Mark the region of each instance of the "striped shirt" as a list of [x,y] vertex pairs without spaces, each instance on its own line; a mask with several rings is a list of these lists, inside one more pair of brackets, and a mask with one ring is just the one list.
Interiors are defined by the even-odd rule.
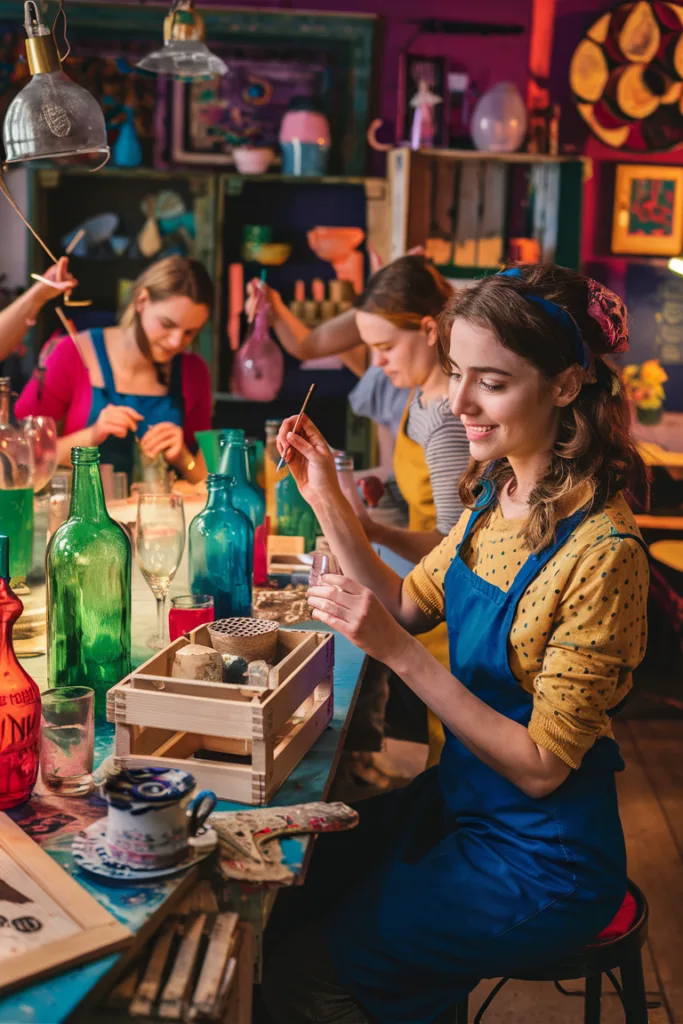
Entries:
[[436,529],[446,536],[458,521],[463,511],[458,491],[458,482],[469,463],[470,454],[465,429],[460,420],[451,413],[447,397],[432,400],[423,406],[420,400],[421,391],[417,388],[409,410],[406,428],[407,436],[423,448],[429,473],[436,511]]

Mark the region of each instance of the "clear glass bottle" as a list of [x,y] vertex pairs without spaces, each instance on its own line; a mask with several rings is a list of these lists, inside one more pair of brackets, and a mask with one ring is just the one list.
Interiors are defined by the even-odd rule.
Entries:
[[15,656],[12,641],[13,626],[23,611],[23,604],[10,587],[10,544],[8,536],[0,535],[0,810],[5,810],[24,802],[30,796],[36,780],[39,766],[41,702],[38,686],[22,667]]
[[249,474],[247,450],[243,431],[225,430],[220,434],[221,455],[218,470],[218,475],[233,477],[232,501],[235,508],[247,516],[255,529],[263,523],[265,515],[265,498],[250,481]]
[[31,568],[33,544],[33,523],[34,519],[32,477],[32,449],[30,440],[23,430],[11,422],[11,384],[9,378],[0,378],[0,522],[3,531],[10,539],[10,577],[17,582],[24,582]]
[[252,615],[252,577],[254,532],[251,520],[233,505],[235,481],[226,475],[212,474],[207,477],[208,498],[205,508],[192,520],[189,530],[189,574],[192,593],[213,596],[215,618],[243,617]]
[[95,717],[101,719],[106,716],[106,691],[130,672],[131,660],[131,545],[126,533],[107,513],[99,469],[99,450],[94,447],[74,447],[72,451],[73,474],[70,516],[51,537],[46,557],[48,633],[48,677],[50,687],[87,685],[95,690]]

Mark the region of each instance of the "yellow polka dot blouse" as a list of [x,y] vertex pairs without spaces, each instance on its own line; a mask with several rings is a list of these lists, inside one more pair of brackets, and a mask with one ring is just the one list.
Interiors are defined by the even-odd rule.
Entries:
[[[622,533],[640,535],[632,514],[622,495],[617,495],[600,513],[589,514],[524,593],[514,617],[508,644],[509,664],[513,675],[526,691],[533,694],[533,709],[528,731],[535,742],[575,768],[598,737],[612,735],[609,712],[621,702],[632,686],[632,672],[644,656],[647,633],[646,609],[649,575],[646,553],[636,539],[618,537]],[[520,533],[524,519],[504,519],[497,507],[470,536],[460,552],[468,569],[506,592],[530,553]],[[403,590],[435,624],[444,618],[444,577],[465,531],[470,514],[467,510],[450,533],[406,578]]]

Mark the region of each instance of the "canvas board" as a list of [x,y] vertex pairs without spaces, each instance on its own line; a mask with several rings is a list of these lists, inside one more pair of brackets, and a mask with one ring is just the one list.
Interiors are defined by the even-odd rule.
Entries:
[[46,974],[70,968],[78,963],[97,958],[124,947],[133,940],[131,933],[106,910],[4,813],[0,813],[0,991],[31,982]]

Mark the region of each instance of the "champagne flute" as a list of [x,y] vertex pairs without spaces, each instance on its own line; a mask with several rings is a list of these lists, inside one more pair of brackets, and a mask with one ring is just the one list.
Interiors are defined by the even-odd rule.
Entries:
[[136,558],[141,571],[157,601],[158,635],[148,641],[148,646],[154,650],[163,649],[169,642],[165,608],[167,593],[180,563],[185,543],[185,517],[182,497],[174,494],[155,494],[139,494],[135,536]]

